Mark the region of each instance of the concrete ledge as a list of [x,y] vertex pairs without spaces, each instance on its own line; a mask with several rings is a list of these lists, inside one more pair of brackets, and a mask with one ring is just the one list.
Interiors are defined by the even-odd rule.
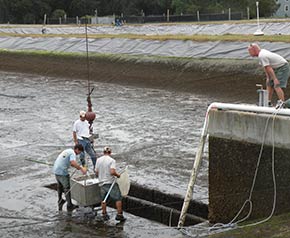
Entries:
[[[243,204],[249,196],[254,177],[261,146],[262,138],[268,116],[264,114],[233,111],[222,111],[210,110],[209,132],[209,221],[213,223],[220,222],[226,223],[231,221],[239,211]],[[274,134],[275,136],[274,159],[275,165],[275,176],[277,187],[277,201],[275,210],[275,214],[282,214],[290,211],[290,137],[290,121],[288,116],[277,116],[275,120]],[[272,126],[272,120],[270,118],[266,139],[252,196],[253,208],[250,219],[264,218],[270,215],[273,207],[274,195],[274,190],[272,170],[272,161],[273,149],[271,136]],[[239,219],[245,216],[249,210],[249,205],[248,203]]]
[[[267,125],[267,130],[265,141],[264,145],[273,145],[272,135],[272,131],[273,122],[274,120],[274,139],[275,147],[284,148],[290,148],[290,117],[278,115],[274,117],[273,115],[269,114],[265,114],[249,112],[216,110],[211,110],[209,113],[209,126],[208,131],[211,136],[222,138],[248,142],[253,143],[261,144],[263,140],[263,136],[266,126]],[[267,119],[268,120],[268,126],[267,123]]]

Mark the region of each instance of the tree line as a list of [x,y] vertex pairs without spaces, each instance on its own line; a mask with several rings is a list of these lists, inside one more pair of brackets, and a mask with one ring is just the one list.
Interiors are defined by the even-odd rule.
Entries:
[[[57,18],[66,16],[71,17],[94,16],[92,15],[105,16],[114,14],[127,16],[132,15],[139,16],[143,14],[148,15],[164,15],[169,8],[170,14],[194,14],[198,11],[202,13],[217,13],[226,12],[230,7],[232,12],[236,11],[241,11],[246,12],[246,9],[249,8],[251,17],[256,17],[256,0],[0,0],[0,22],[3,23],[42,23],[44,15],[45,14],[50,18]],[[269,17],[276,11],[279,6],[276,4],[276,0],[259,0],[260,17]]]

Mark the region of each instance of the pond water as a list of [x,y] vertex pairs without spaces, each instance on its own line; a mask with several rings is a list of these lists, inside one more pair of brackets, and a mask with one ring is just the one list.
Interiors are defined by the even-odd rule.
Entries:
[[[0,72],[0,124],[1,132],[0,137],[1,161],[0,178],[0,237],[71,237],[72,233],[76,237],[183,237],[178,231],[160,224],[126,213],[127,221],[123,224],[117,224],[112,220],[106,224],[88,218],[85,211],[81,209],[69,215],[65,212],[57,213],[57,193],[42,186],[56,181],[49,165],[32,162],[34,160],[49,164],[54,162],[57,156],[62,150],[73,146],[72,133],[73,122],[78,118],[80,110],[86,110],[87,81],[47,77],[23,74]],[[106,83],[90,82],[94,90],[92,96],[93,109],[97,115],[94,125],[94,132],[99,134],[99,138],[95,142],[95,148],[98,156],[101,156],[102,148],[109,145],[112,149],[112,156],[117,160],[118,170],[128,165],[131,180],[141,185],[156,188],[167,193],[185,194],[196,151],[198,146],[205,113],[208,106],[214,99],[207,96],[161,90],[123,86]],[[193,198],[207,204],[207,151],[202,164]],[[116,211],[111,209],[112,219]]]

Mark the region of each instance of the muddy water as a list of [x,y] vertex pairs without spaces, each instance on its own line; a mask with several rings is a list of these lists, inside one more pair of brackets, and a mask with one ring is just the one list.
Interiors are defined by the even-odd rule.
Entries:
[[[0,237],[71,237],[72,232],[75,237],[182,237],[179,232],[164,226],[126,213],[128,221],[123,224],[117,224],[112,221],[106,225],[90,218],[85,211],[81,210],[72,214],[58,213],[56,209],[56,193],[43,187],[44,185],[55,182],[50,166],[32,162],[25,159],[38,160],[47,163],[52,163],[60,151],[72,145],[72,124],[78,117],[78,111],[86,109],[87,82],[82,80],[51,78],[29,75],[0,72],[0,126],[1,130],[0,139],[1,158],[0,181]],[[148,187],[153,187],[165,192],[184,195],[197,148],[206,109],[209,103],[218,99],[197,95],[160,90],[139,88],[91,82],[95,89],[92,96],[92,101],[97,117],[94,124],[94,132],[99,134],[99,138],[95,142],[97,154],[101,156],[101,150],[105,145],[112,147],[113,155],[116,159],[119,167],[129,166],[131,180]],[[193,198],[207,203],[207,160],[204,159]],[[110,209],[110,213],[113,218],[116,212]]]

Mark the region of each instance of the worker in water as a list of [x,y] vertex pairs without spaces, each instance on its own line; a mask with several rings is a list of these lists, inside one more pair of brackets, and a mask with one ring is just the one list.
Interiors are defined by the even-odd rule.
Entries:
[[[74,149],[67,149],[65,150],[61,153],[59,155],[54,163],[53,169],[53,173],[54,173],[57,181],[58,201],[58,208],[61,212],[63,206],[65,202],[67,202],[67,211],[71,211],[78,207],[77,206],[73,204],[72,205],[70,190],[70,177],[68,172],[68,168],[71,166],[79,170],[84,174],[86,174],[86,168],[83,167],[79,165],[76,161],[76,155],[80,154],[83,150],[83,146],[80,144],[74,145]],[[66,194],[65,195],[66,201],[62,199],[62,193]]]
[[[104,155],[100,157],[97,159],[96,168],[96,175],[98,176],[101,194],[103,201],[101,205],[102,207],[102,216],[104,221],[111,219],[107,213],[106,207],[106,203],[105,199],[108,193],[109,193],[108,199],[110,199],[114,201],[116,205],[117,210],[117,214],[115,218],[118,221],[124,221],[127,219],[123,216],[122,203],[122,198],[120,190],[118,184],[114,182],[117,176],[118,179],[120,175],[116,170],[116,162],[111,156],[111,150],[109,147],[105,147],[103,151]],[[110,192],[110,189],[112,185],[113,184],[114,184],[111,190]]]
[[[92,136],[90,133],[90,125],[88,121],[86,119],[86,112],[84,111],[80,111],[80,118],[74,122],[73,129],[73,139],[75,144],[81,144],[86,152],[88,153],[92,161],[93,165],[93,169],[95,170],[96,160],[96,154],[93,148],[93,145]],[[82,165],[85,165],[85,154],[84,152],[80,154],[80,158]]]
[[266,83],[268,94],[269,105],[271,105],[271,102],[274,91],[275,91],[279,100],[278,101],[276,106],[278,106],[284,102],[285,98],[283,88],[286,88],[289,76],[289,64],[286,59],[281,56],[277,54],[264,49],[261,49],[258,44],[253,43],[248,46],[248,50],[249,54],[253,57],[258,57],[259,61],[259,64],[263,66],[266,76]]

